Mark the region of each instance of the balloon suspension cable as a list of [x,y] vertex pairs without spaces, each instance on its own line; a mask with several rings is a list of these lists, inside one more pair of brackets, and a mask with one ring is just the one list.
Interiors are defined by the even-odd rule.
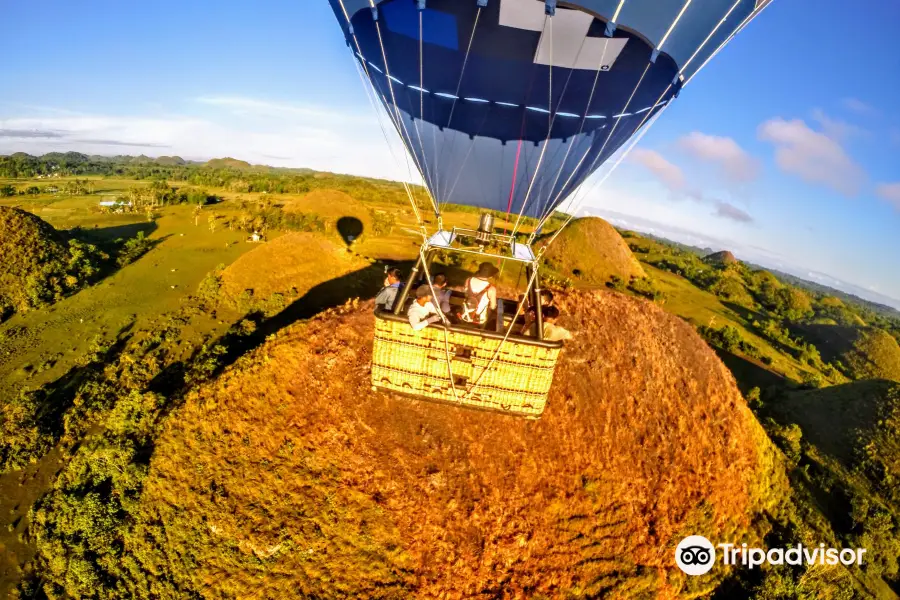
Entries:
[[[419,104],[420,111],[419,118],[424,121],[424,53],[423,30],[423,10],[418,10],[419,30]],[[432,205],[436,209],[433,198],[433,194],[431,191],[433,184],[427,161],[424,154],[424,147],[418,122],[413,115],[412,120],[419,144],[419,146],[422,150],[422,163],[424,167],[424,179],[426,188],[432,196]],[[439,218],[439,212],[435,212],[435,216]]]
[[[413,147],[411,137],[399,111],[393,86],[393,80],[391,75],[379,22],[376,19],[375,26],[381,51],[383,63],[385,68],[386,79],[391,97],[391,103],[394,107],[394,111],[396,115],[396,122],[402,126],[402,130],[398,126],[398,133],[400,133],[402,140],[407,143],[409,148]],[[412,156],[418,170],[421,180],[427,183],[422,167],[415,152],[409,152]],[[432,196],[432,205],[436,216],[440,212]]]
[[625,159],[658,119],[673,102],[667,102],[653,117],[651,121],[647,125],[620,155],[611,168],[598,180],[594,182],[585,194],[581,194],[580,191],[573,195],[573,200],[571,204],[575,204],[576,197],[580,194],[581,200],[574,206],[570,206],[568,213],[568,217],[561,227],[556,230],[548,242],[540,249],[539,258],[543,255],[544,251],[551,246],[563,229],[571,223],[581,206],[581,204],[598,185],[602,185],[612,174]]
[[[339,0],[340,5],[355,46],[357,55],[365,77],[359,71],[359,63],[357,67],[364,89],[374,110],[389,150],[400,168],[400,163],[395,154],[386,132],[381,121],[381,114],[377,108],[377,103],[373,100],[376,94],[380,95],[375,88],[368,67],[368,63],[362,52],[362,48],[356,35],[353,31],[352,25],[343,0]],[[418,206],[409,184],[406,182],[402,182],[416,218],[423,235],[427,236],[423,221],[419,213]],[[387,103],[382,97],[385,111],[399,134],[400,127],[386,107]],[[407,152],[406,159],[408,175],[411,179],[412,171]]]
[[[603,152],[621,120],[627,112],[630,105],[633,99],[641,85],[652,63],[649,61],[641,76],[612,127],[596,156],[589,167],[588,172],[592,171],[603,156]],[[537,233],[549,217],[545,216],[539,223],[538,227],[534,230],[529,238],[529,244],[533,241]],[[563,188],[567,186],[578,169],[577,168],[572,173]],[[550,206],[553,206],[562,193],[561,189],[559,193]]]
[[[535,182],[543,161],[550,139],[555,116],[552,105],[553,99],[552,89],[553,85],[553,18],[549,15],[545,15],[544,28],[546,33],[549,23],[549,30],[548,35],[541,35],[541,45],[545,37],[550,38],[549,62],[548,75],[548,131],[543,145],[533,174],[518,214],[516,222],[513,227],[511,235],[514,239],[524,213]],[[540,45],[537,52],[540,53]],[[559,102],[562,103],[562,95]]]
[[[555,188],[556,188],[570,153],[574,145],[574,141],[575,137],[582,134],[584,129],[599,79],[602,67],[604,63],[609,43],[608,39],[604,45],[594,78],[589,96],[586,104],[578,131],[573,138],[573,142],[568,144],[566,152],[560,165],[553,183],[549,189],[551,194]],[[562,190],[568,185],[575,173],[577,173],[582,163],[590,152],[591,146],[590,144],[563,187],[557,195],[553,202],[549,203],[541,212],[542,216],[546,213],[552,214],[556,202],[562,194]],[[543,217],[538,219],[538,224],[533,230],[529,238],[528,242],[529,246],[542,227],[544,221]]]
[[[389,151],[398,168],[402,168],[402,164],[395,151],[384,126],[382,114],[375,99],[368,83],[358,62],[354,57],[353,61],[370,105],[373,110]],[[418,207],[408,183],[403,180],[401,183],[406,192],[418,224],[422,231],[423,235],[426,235],[424,223],[419,212]],[[406,160],[408,172],[412,173],[409,164],[409,159],[407,155]]]
[[[450,385],[457,403],[461,403],[456,387],[454,375],[452,369],[452,360],[450,352],[449,341],[448,319],[441,309],[439,303],[435,306],[443,324],[445,352]],[[419,248],[419,260],[423,266],[425,277],[432,296],[432,304],[439,299],[433,285],[433,281],[425,254],[426,242]]]
[[694,72],[685,82],[682,87],[683,88],[689,84],[700,71],[704,69],[709,62],[729,43],[751,22],[761,14],[774,0],[764,0],[763,4],[760,5],[745,18],[738,26]]
[[[723,17],[716,24],[707,36],[681,68],[676,79],[681,78],[688,67],[719,29],[726,22],[733,12],[744,0],[736,0]],[[770,4],[771,0],[756,9],[742,21],[731,35],[724,41],[717,48],[691,76],[682,86],[682,90],[693,78],[719,51]],[[568,180],[552,203],[550,203],[535,232],[540,230],[553,214],[556,203],[568,184]],[[603,182],[609,177],[618,165],[644,135],[642,132],[630,145],[628,149],[602,179]],[[656,117],[663,112],[671,101],[666,102],[662,109],[654,113],[652,109],[648,112],[635,130],[640,130],[650,117]],[[652,106],[656,108],[674,84],[670,84]],[[528,243],[532,243],[537,233],[532,233]],[[580,160],[573,173],[577,172],[581,164]],[[578,193],[573,194],[573,201],[569,203],[571,207]],[[592,191],[597,186],[596,182],[588,191]]]
[[[456,104],[458,101],[462,82],[468,63],[474,39],[482,11],[482,7],[478,6],[463,62],[452,102],[447,124],[444,128],[450,128],[455,111]],[[442,208],[448,203],[446,196],[441,196],[439,188],[437,191],[440,198],[438,202],[439,207]],[[452,151],[455,146],[455,137],[453,137],[450,142],[451,157]],[[439,163],[444,154],[444,146],[442,146],[438,160]]]
[[491,358],[482,370],[472,385],[466,392],[463,399],[468,399],[478,388],[482,378],[491,368],[498,358],[501,350],[508,340],[516,324],[516,321],[523,311],[526,302],[535,284],[538,272],[538,263],[543,252],[543,247],[534,262],[526,289],[521,301],[517,303],[517,308],[516,312],[512,317],[510,323],[503,338],[498,345]]

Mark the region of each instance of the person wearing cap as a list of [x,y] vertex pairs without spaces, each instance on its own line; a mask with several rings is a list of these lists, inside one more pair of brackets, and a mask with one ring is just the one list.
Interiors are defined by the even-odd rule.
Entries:
[[475,276],[467,279],[465,283],[465,294],[464,311],[461,316],[463,320],[477,324],[486,324],[489,310],[495,312],[497,305],[497,289],[490,280],[499,273],[499,268],[488,262],[482,262]]
[[432,293],[429,285],[425,284],[419,286],[416,290],[416,298],[407,311],[408,320],[414,331],[418,331],[425,328],[430,324],[436,323],[441,321],[438,310],[432,301]]

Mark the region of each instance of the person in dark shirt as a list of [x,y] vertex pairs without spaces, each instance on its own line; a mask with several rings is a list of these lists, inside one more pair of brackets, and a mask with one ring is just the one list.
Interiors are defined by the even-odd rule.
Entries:
[[375,306],[376,310],[391,311],[398,294],[403,285],[401,272],[398,268],[388,269],[384,282],[384,286],[375,298]]

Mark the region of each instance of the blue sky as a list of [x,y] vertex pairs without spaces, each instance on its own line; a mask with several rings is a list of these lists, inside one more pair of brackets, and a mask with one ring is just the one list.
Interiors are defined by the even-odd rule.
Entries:
[[[900,107],[900,57],[893,47],[900,16],[898,0],[777,0],[693,80],[603,187],[585,187],[584,209],[624,224],[715,247],[730,248],[741,257],[868,294],[900,299]],[[392,159],[328,3],[323,0],[244,2],[185,2],[123,3],[108,0],[78,3],[50,0],[37,13],[29,3],[6,3],[3,10],[8,26],[0,40],[0,49],[7,58],[0,66],[0,154],[21,150],[37,154],[61,149],[103,154],[173,154],[198,159],[229,155],[257,163],[315,168],[393,178],[408,178],[407,170]]]

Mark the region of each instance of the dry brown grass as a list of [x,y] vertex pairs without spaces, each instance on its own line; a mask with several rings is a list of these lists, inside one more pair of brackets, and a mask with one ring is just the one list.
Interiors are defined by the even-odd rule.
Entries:
[[265,299],[274,293],[287,293],[294,289],[301,295],[317,284],[332,280],[367,266],[369,263],[351,253],[347,249],[318,234],[297,232],[286,234],[243,255],[222,272],[222,285],[225,296],[233,300],[248,290],[252,290],[255,298]]
[[587,217],[574,220],[558,237],[545,255],[548,262],[559,275],[590,284],[605,284],[613,276],[619,277],[627,283],[631,277],[645,277],[645,273],[628,246],[616,230],[604,220],[596,217]]
[[714,540],[754,541],[753,515],[776,500],[786,484],[775,475],[773,452],[738,391],[731,375],[690,326],[647,302],[607,292],[583,292],[560,298],[565,324],[578,334],[564,351],[544,418],[535,422],[370,392],[369,371],[373,322],[370,303],[337,311],[286,330],[228,370],[219,380],[192,394],[159,439],[141,500],[148,517],[136,536],[164,553],[129,549],[149,570],[167,573],[182,587],[210,597],[383,597],[387,598],[662,597],[688,596],[709,591],[725,573],[690,580],[674,567],[673,548],[684,534],[701,533]]

